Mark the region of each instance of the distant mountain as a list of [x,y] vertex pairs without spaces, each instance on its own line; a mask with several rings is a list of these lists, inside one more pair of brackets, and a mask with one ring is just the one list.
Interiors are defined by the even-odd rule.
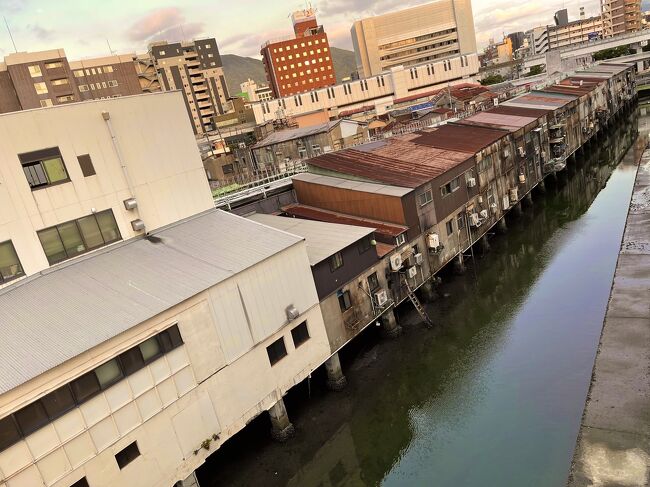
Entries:
[[[233,96],[240,91],[240,84],[244,82],[249,78],[254,80],[259,84],[267,84],[263,63],[258,59],[230,54],[225,54],[220,57],[222,57],[223,66],[229,92]],[[354,52],[349,50],[331,47],[331,52],[338,83],[343,78],[350,76],[356,69],[356,64]]]

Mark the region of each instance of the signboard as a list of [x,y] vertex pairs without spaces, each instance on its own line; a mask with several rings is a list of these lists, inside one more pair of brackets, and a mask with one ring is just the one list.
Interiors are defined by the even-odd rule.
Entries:
[[433,102],[428,102],[416,105],[415,105],[408,108],[411,112],[428,109],[434,108],[434,106]]
[[600,39],[600,34],[597,32],[591,32],[587,34],[588,38],[588,41],[591,41]]

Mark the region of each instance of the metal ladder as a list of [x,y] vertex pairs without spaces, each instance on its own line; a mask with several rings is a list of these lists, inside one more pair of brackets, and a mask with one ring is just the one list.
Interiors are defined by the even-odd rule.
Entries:
[[408,280],[404,274],[400,273],[401,278],[406,287],[407,291],[407,295],[416,310],[423,320],[426,327],[430,328],[434,326],[434,324],[428,315],[414,292],[409,285]]

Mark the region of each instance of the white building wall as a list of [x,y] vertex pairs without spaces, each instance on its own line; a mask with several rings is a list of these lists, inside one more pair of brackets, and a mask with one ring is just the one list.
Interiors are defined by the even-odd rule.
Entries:
[[[43,228],[91,214],[95,210],[112,209],[124,241],[136,235],[129,222],[140,217],[150,231],[214,207],[213,202],[193,133],[187,122],[181,93],[170,92],[94,101],[0,115],[0,241],[12,240],[26,274],[31,275],[49,266],[36,233]],[[70,178],[69,182],[34,190],[30,189],[17,154],[58,146]],[[102,117],[103,110],[109,112],[113,130],[133,187],[131,192],[106,123]],[[76,156],[90,154],[96,175],[87,177],[83,176]],[[125,211],[123,200],[134,195],[139,203],[136,211]]]
[[407,68],[400,66],[378,75],[296,95],[252,104],[257,124],[274,120],[285,116],[290,117],[325,109],[330,111],[332,116],[336,116],[338,112],[370,105],[376,107],[378,113],[383,113],[392,105],[395,99],[429,91],[455,83],[466,82],[479,71],[480,64],[476,53],[432,63],[423,64]]
[[[0,485],[10,487],[54,486],[67,487],[85,475],[92,487],[135,486],[171,486],[174,482],[185,478],[225,441],[244,427],[249,420],[273,406],[293,385],[302,380],[329,357],[330,350],[304,243],[300,242],[253,267],[24,384],[0,397],[0,418],[7,415],[172,325],[178,323],[184,344],[14,445],[0,453]],[[141,455],[120,471],[115,454],[135,440]],[[269,362],[266,347],[283,336],[288,354],[272,367]],[[293,343],[290,330],[303,321],[307,322],[310,339],[296,349]],[[284,309],[291,303],[302,313],[298,319],[288,322]],[[211,438],[209,451],[201,447],[202,442]],[[264,282],[253,283],[265,275]]]

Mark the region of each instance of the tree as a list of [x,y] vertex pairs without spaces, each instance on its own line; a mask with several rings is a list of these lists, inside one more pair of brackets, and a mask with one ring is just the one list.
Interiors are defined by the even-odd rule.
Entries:
[[631,50],[630,50],[629,46],[620,46],[620,47],[605,49],[594,53],[594,60],[598,61],[610,59],[631,54]]
[[504,82],[505,78],[499,74],[491,74],[480,81],[481,84],[485,86]]
[[541,65],[537,65],[532,67],[531,66],[530,72],[524,75],[526,77],[535,76],[543,73],[543,66]]

